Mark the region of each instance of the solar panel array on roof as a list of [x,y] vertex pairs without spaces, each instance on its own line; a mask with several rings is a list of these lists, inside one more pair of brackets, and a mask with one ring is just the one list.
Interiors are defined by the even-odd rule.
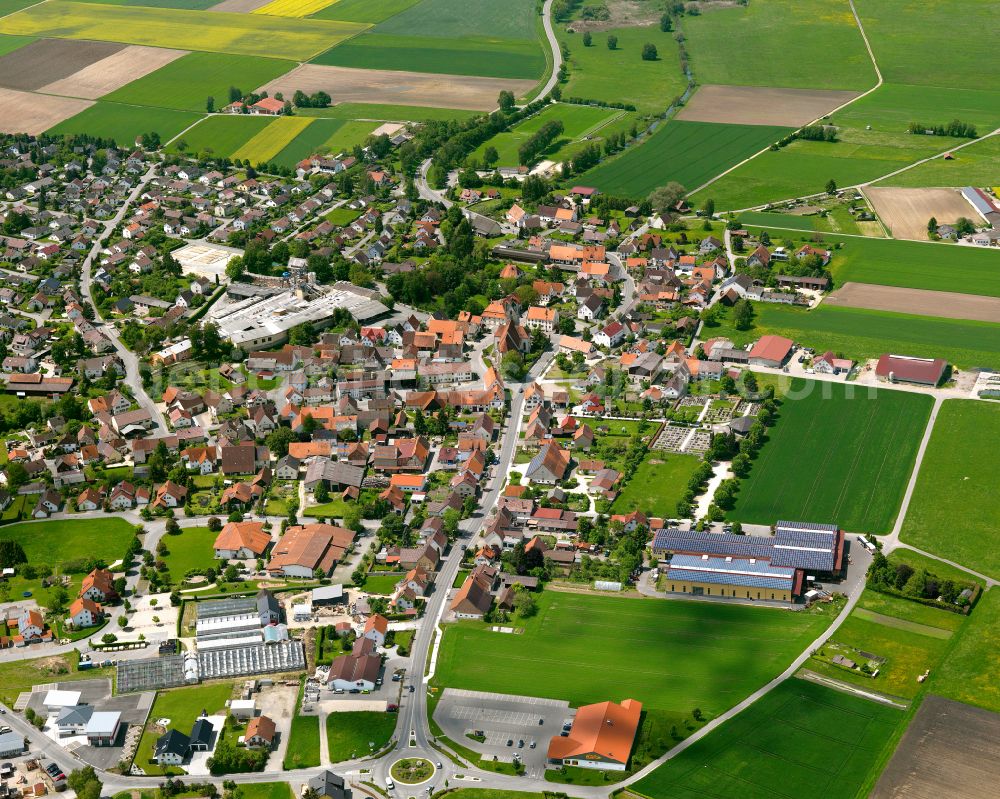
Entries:
[[696,582],[792,591],[795,580],[795,569],[779,567],[765,561],[736,560],[714,557],[702,557],[690,555],[677,555],[671,560],[666,576],[668,580],[685,580]]
[[772,565],[821,572],[831,572],[835,570],[839,531],[835,525],[814,525],[807,523],[779,522],[774,537],[696,532],[673,529],[663,529],[657,532],[653,544],[654,551],[701,554],[770,560]]

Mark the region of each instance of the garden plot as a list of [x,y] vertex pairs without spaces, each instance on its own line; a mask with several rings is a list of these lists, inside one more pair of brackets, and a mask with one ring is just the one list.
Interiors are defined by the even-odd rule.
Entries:
[[825,305],[852,308],[858,308],[955,319],[1000,323],[1000,298],[941,291],[904,288],[853,282],[849,281],[824,300]]
[[[132,81],[145,76],[187,54],[186,50],[136,46],[125,47],[65,77],[40,87],[40,92],[90,99],[96,99],[118,89]],[[65,41],[60,44],[88,45],[101,44]],[[108,46],[118,48],[118,44]]]
[[323,90],[340,102],[385,103],[417,106],[457,108],[490,111],[496,107],[496,100],[500,91],[509,90],[519,97],[534,86],[535,81],[467,76],[459,78],[451,75],[330,66],[318,64],[304,64],[284,75],[271,81],[258,89],[273,95],[279,91],[290,97],[298,89],[310,94]]
[[85,110],[93,105],[93,101],[80,99],[46,95],[0,88],[0,104],[8,110],[0,124],[0,133],[26,133],[30,135],[39,135],[61,122]]
[[951,224],[961,217],[974,217],[975,213],[972,207],[957,190],[946,188],[880,188],[868,187],[863,190],[873,208],[894,238],[928,241],[928,220],[934,217],[939,224]]
[[814,121],[858,96],[858,92],[848,91],[820,90],[742,86],[707,85],[700,88],[676,117],[681,120],[700,122],[799,127]]
[[51,83],[68,77],[122,50],[124,45],[102,42],[66,41],[55,39],[46,39],[34,42],[0,58],[0,86],[10,89],[25,91],[35,91]]

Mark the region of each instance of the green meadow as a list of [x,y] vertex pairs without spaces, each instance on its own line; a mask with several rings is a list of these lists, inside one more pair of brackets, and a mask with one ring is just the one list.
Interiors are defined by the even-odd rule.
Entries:
[[294,167],[299,161],[314,154],[333,155],[350,150],[356,145],[363,144],[378,124],[370,121],[353,121],[334,119],[316,119],[275,156],[269,160],[281,166]]
[[164,144],[201,117],[197,113],[159,108],[152,108],[99,101],[92,106],[60,123],[47,132],[53,134],[84,134],[114,140],[122,147],[131,146],[137,137],[149,133],[157,133]]
[[976,142],[953,153],[953,160],[938,158],[918,165],[909,170],[880,182],[879,186],[906,187],[918,188],[925,187],[1000,186],[1000,135]]
[[214,115],[206,118],[167,147],[168,152],[182,152],[197,154],[208,152],[219,157],[229,157],[254,136],[274,121],[274,117],[267,117],[240,115]]
[[382,0],[376,3],[371,0],[336,0],[338,1],[315,13],[310,18],[337,20],[368,23],[379,23],[418,4],[422,0]]

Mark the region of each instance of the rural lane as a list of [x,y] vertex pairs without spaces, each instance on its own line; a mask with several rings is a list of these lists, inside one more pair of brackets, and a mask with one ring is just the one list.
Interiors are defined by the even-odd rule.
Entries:
[[551,92],[559,80],[559,72],[562,65],[562,52],[553,30],[551,11],[554,0],[546,0],[543,6],[542,13],[543,26],[551,51],[553,63],[551,75],[545,84],[536,96],[537,100],[543,98]]

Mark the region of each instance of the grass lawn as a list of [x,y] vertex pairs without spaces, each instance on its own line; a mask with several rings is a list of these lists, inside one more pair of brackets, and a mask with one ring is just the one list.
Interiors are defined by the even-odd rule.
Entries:
[[185,734],[189,733],[193,724],[205,709],[210,715],[226,713],[225,702],[232,697],[233,684],[229,682],[216,682],[161,691],[158,692],[149,716],[149,723],[144,731],[137,750],[135,761],[148,774],[161,774],[165,771],[155,763],[150,761],[158,734],[153,731],[152,723],[158,719],[165,718],[170,720],[169,728],[179,730]]
[[114,668],[110,667],[85,671],[76,671],[77,654],[72,652],[66,655],[50,655],[28,660],[8,661],[0,663],[0,701],[8,705],[13,705],[19,693],[31,690],[32,686],[47,683],[114,676]]
[[1000,406],[987,402],[964,400],[947,400],[940,409],[901,533],[901,539],[905,542],[996,578],[1000,576],[1000,499],[994,474],[988,465],[995,460],[997,439],[1000,434]]
[[169,554],[162,558],[167,566],[173,581],[178,584],[190,570],[202,570],[219,564],[214,558],[213,544],[217,536],[206,527],[187,527],[178,535],[164,535],[160,540],[166,545]]
[[309,506],[303,512],[304,516],[316,518],[322,517],[337,518],[342,518],[349,504],[339,497],[328,503]]
[[239,786],[239,793],[240,799],[294,799],[294,795],[289,783],[281,782],[270,782],[268,783],[244,783]]
[[47,563],[54,566],[65,562],[90,558],[98,558],[109,564],[119,560],[124,556],[127,545],[134,535],[134,527],[122,519],[110,516],[98,518],[38,521],[10,525],[3,527],[2,538],[20,541],[30,564]]
[[206,118],[166,148],[168,153],[210,154],[219,157],[229,157],[244,144],[276,120],[272,117],[241,115],[215,115]]
[[[807,662],[806,667],[816,672],[866,688],[905,698],[914,698],[925,687],[916,679],[927,670],[935,671],[948,648],[955,629],[928,625],[905,618],[911,613],[906,606],[911,604],[944,617],[952,617],[960,625],[965,618],[944,610],[927,607],[898,598],[874,594],[875,599],[869,603],[878,610],[859,606],[836,632],[831,640],[820,649],[820,656],[830,657],[840,651],[836,645],[841,644],[886,658],[877,677],[871,678],[856,671],[846,670],[815,657]],[[858,660],[852,651],[845,656]],[[955,623],[949,619],[943,619],[942,624]],[[866,597],[873,592],[865,591]]]
[[[674,99],[683,93],[686,83],[680,64],[679,49],[673,34],[661,32],[657,27],[628,27],[592,32],[593,45],[584,47],[581,34],[567,31],[565,25],[555,24],[557,40],[570,52],[566,61],[570,79],[562,88],[564,97],[631,104],[642,114],[662,114]],[[659,59],[645,62],[638,56],[646,42],[656,44]],[[608,35],[615,35],[618,40],[615,51],[606,46]]]
[[637,792],[652,799],[693,799],[697,797],[751,797],[755,799],[779,799],[799,795],[815,795],[830,799],[854,799],[880,760],[889,738],[905,716],[900,710],[796,679],[787,680],[746,710],[634,785]]
[[319,718],[315,716],[309,716],[295,715],[292,719],[289,744],[284,760],[283,769],[289,770],[319,766],[321,762]]
[[172,110],[161,108],[138,108],[134,106],[100,101],[90,107],[53,127],[48,133],[56,135],[86,134],[97,137],[114,140],[123,147],[132,145],[137,137],[150,133],[157,133],[163,143],[200,119],[197,113]]
[[676,517],[678,501],[685,495],[690,478],[700,463],[700,459],[695,456],[650,452],[645,458],[612,505],[612,513],[626,513],[637,508],[648,515],[664,518]]
[[943,357],[959,369],[978,367],[1000,367],[1000,324],[984,322],[932,317],[822,304],[816,309],[808,310],[770,303],[755,303],[755,322],[751,330],[741,331],[729,325],[705,328],[713,335],[724,335],[741,345],[755,340],[765,333],[781,335],[821,352],[828,350],[843,354],[857,361],[878,357],[885,352],[900,352],[919,357]]
[[401,578],[401,575],[369,574],[362,589],[367,593],[379,595],[390,595]]
[[644,197],[655,188],[674,180],[693,190],[741,160],[766,147],[789,132],[788,128],[765,126],[735,125],[671,120],[657,129],[652,135],[626,150],[621,156],[611,159],[580,176],[577,181],[614,195],[636,198]]
[[[875,85],[876,77],[862,38],[846,0],[769,0],[769,2],[719,8],[694,16],[685,16],[683,22],[692,68],[700,83],[823,89],[852,89],[862,91]],[[760,58],[754,43],[767,40],[769,49],[783,55],[776,59]]]
[[206,112],[206,97],[214,97],[216,110],[221,110],[229,101],[229,88],[234,85],[246,93],[289,71],[295,65],[287,60],[265,57],[203,52],[195,52],[182,57],[108,95],[103,99],[120,103]]
[[[832,619],[835,611],[829,606],[816,613],[791,613],[769,609],[696,602],[646,600],[552,592],[540,595],[538,615],[525,621],[523,635],[501,635],[479,622],[448,624],[440,652],[436,682],[443,686],[568,700],[573,706],[607,700],[609,685],[626,686],[629,694],[644,703],[648,709],[688,715],[698,706],[709,719],[729,708],[782,670]],[[628,657],[608,656],[607,642],[628,653]]]
[[784,399],[775,425],[768,430],[768,438],[746,478],[741,481],[735,509],[728,514],[731,519],[762,524],[772,524],[779,519],[807,519],[819,523],[836,523],[848,531],[883,533],[890,531],[902,499],[932,403],[929,396],[888,390],[877,391],[839,384],[792,380],[790,395]]
[[995,712],[1000,712],[1000,659],[996,656],[1000,648],[1000,589],[993,588],[982,597],[948,655],[937,671],[932,673],[929,690],[936,694],[983,707]]
[[359,210],[350,208],[346,206],[342,206],[332,210],[323,216],[331,224],[342,227],[348,225],[356,219],[360,214]]
[[395,729],[397,717],[394,713],[357,711],[355,712],[330,713],[326,719],[330,761],[335,763],[366,755],[371,752],[380,750],[387,744]]

